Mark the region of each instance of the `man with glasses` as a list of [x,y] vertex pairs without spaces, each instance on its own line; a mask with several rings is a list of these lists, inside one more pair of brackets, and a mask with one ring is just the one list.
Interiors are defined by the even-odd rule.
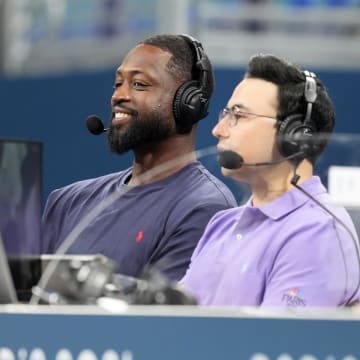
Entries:
[[353,223],[344,208],[334,207],[319,177],[313,175],[314,163],[326,145],[329,135],[333,130],[335,119],[334,107],[324,86],[314,74],[307,71],[303,72],[295,66],[273,55],[256,55],[250,61],[245,76],[235,89],[225,109],[220,112],[218,124],[213,128],[213,135],[218,139],[219,161],[224,175],[249,185],[252,193],[247,203],[240,207],[219,212],[210,221],[193,254],[190,266],[181,282],[198,300],[201,305],[279,306],[290,307],[325,306],[343,306],[351,304],[359,298],[359,270],[358,241]]

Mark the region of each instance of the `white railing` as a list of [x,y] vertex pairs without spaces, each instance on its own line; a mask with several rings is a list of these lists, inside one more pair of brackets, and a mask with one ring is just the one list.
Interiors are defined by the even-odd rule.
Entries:
[[316,8],[304,7],[289,7],[277,5],[245,5],[240,2],[226,6],[218,2],[206,0],[199,0],[197,7],[198,21],[198,35],[206,45],[209,55],[215,63],[223,65],[238,66],[246,63],[252,54],[260,52],[269,52],[284,56],[301,64],[313,67],[323,67],[360,68],[360,7],[349,7],[345,8],[335,7],[320,7]]
[[259,52],[269,52],[284,56],[304,66],[321,67],[360,68],[360,7],[321,7],[317,8],[281,6],[270,1],[265,5],[247,5],[242,1],[230,2],[207,0],[28,0],[1,0],[3,13],[0,26],[3,33],[2,47],[3,53],[2,64],[8,74],[27,74],[81,70],[95,68],[113,67],[118,64],[125,53],[137,42],[154,33],[191,33],[202,41],[210,57],[215,65],[230,66],[243,66],[252,54]]

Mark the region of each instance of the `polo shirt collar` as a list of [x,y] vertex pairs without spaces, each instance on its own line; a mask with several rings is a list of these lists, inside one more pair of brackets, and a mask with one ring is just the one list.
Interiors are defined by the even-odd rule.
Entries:
[[[303,205],[305,203],[310,200],[307,196],[300,191],[298,189],[294,188],[273,201],[267,204],[257,207],[258,210],[271,219],[276,220],[292,212]],[[301,184],[301,187],[307,192],[314,196],[328,192],[322,184],[320,178],[317,176],[313,176]],[[255,208],[252,204],[252,197],[247,201],[246,207],[250,207]]]

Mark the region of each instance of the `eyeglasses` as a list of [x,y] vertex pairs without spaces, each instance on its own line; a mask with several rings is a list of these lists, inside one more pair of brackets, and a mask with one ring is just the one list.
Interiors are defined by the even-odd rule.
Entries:
[[237,124],[240,119],[244,119],[252,117],[262,117],[276,119],[276,117],[264,115],[256,114],[249,112],[243,111],[240,105],[235,105],[230,108],[224,107],[219,113],[218,119],[219,123],[222,120],[226,117],[227,117],[227,123],[229,127],[233,127],[237,125]]

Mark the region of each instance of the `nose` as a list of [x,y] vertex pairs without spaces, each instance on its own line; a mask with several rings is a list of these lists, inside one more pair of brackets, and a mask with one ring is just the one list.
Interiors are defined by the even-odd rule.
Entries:
[[114,91],[111,98],[111,103],[114,105],[121,102],[126,102],[130,100],[130,95],[128,86],[124,83],[120,85],[115,87]]
[[225,118],[223,118],[216,124],[212,130],[212,135],[217,138],[224,138],[229,137],[230,133],[229,132],[229,128],[228,126]]

